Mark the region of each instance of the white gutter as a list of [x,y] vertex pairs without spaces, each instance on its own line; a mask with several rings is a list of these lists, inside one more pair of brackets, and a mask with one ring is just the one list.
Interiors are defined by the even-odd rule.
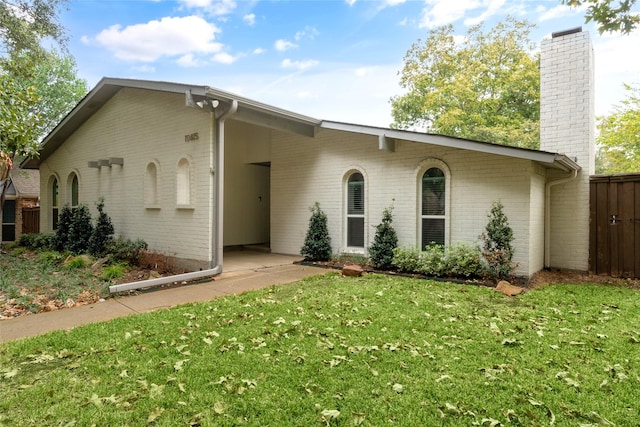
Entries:
[[109,287],[109,292],[114,293],[143,288],[148,288],[178,282],[188,281],[216,275],[222,273],[223,255],[223,234],[224,228],[223,223],[224,201],[224,124],[227,118],[234,114],[238,108],[238,100],[232,99],[230,109],[224,112],[220,117],[216,119],[214,114],[214,124],[217,119],[216,135],[217,133],[216,160],[217,187],[216,196],[216,212],[215,216],[216,230],[213,234],[212,247],[215,251],[215,256],[213,256],[211,261],[212,267],[209,269],[163,277],[141,281],[114,285]]
[[551,235],[550,225],[551,215],[551,187],[557,185],[569,182],[576,178],[579,169],[572,169],[570,176],[547,182],[545,186],[545,210],[544,233],[544,268],[550,268],[550,257]]

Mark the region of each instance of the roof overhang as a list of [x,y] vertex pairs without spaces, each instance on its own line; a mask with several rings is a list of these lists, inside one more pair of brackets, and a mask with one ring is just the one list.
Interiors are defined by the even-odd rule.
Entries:
[[385,128],[328,121],[323,121],[320,127],[324,129],[329,129],[377,136],[381,140],[402,140],[433,145],[460,149],[477,152],[534,161],[547,168],[558,169],[566,172],[579,171],[582,167],[568,156],[561,154],[489,143],[440,135]]
[[222,108],[228,107],[234,99],[238,102],[238,110],[233,119],[271,128],[301,134],[307,136],[315,136],[315,130],[322,121],[278,108],[206,86],[197,86],[185,84],[166,82],[129,79],[110,78],[106,77],[101,80],[52,131],[43,139],[39,153],[39,158],[25,160],[20,167],[27,169],[37,169],[41,161],[45,160],[67,139],[118,92],[124,88],[131,88],[174,93],[184,95],[188,90],[195,100],[210,99],[216,99],[222,104]]

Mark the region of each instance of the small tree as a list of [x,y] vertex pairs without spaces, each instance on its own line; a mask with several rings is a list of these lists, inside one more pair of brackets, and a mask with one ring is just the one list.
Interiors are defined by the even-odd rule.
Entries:
[[328,230],[326,214],[322,211],[318,202],[309,208],[312,213],[309,221],[309,225],[304,244],[300,253],[304,256],[306,261],[324,261],[329,260],[332,252],[330,238]]
[[98,257],[104,256],[105,253],[109,244],[113,240],[114,228],[110,218],[104,211],[104,199],[101,198],[96,205],[99,214],[88,244],[88,248],[91,255]]
[[381,223],[376,226],[376,232],[373,243],[369,248],[369,256],[371,264],[375,267],[381,269],[390,269],[393,265],[393,250],[397,247],[398,241],[397,235],[395,230],[391,224],[393,220],[392,209],[393,211],[393,206],[384,209]]
[[70,227],[66,249],[75,254],[87,252],[89,245],[89,241],[93,232],[93,227],[91,221],[91,213],[86,205],[82,204],[73,209],[73,215],[72,222]]
[[510,243],[513,241],[513,231],[509,225],[508,219],[504,211],[504,207],[500,201],[493,203],[492,207],[488,216],[489,220],[484,231],[480,237],[483,242],[482,250],[482,254],[487,264],[487,270],[490,277],[494,279],[506,279],[511,275],[515,267],[512,262],[514,250]]

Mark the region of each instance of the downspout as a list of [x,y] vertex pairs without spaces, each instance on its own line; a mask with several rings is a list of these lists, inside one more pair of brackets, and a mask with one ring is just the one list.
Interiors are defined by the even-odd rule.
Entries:
[[216,133],[216,141],[211,142],[214,144],[217,142],[216,149],[216,170],[211,172],[217,174],[216,184],[217,184],[215,201],[216,205],[215,216],[216,230],[213,234],[212,243],[212,247],[215,251],[215,256],[212,257],[211,268],[209,269],[152,279],[115,285],[109,287],[110,293],[114,293],[137,289],[154,287],[164,285],[169,283],[189,281],[212,276],[222,273],[223,253],[223,234],[224,228],[223,223],[224,201],[224,124],[227,118],[235,113],[238,108],[238,100],[232,99],[230,108],[222,114],[216,119],[214,114],[214,124],[217,120]]
[[570,176],[561,178],[547,182],[545,186],[545,202],[544,243],[544,268],[550,268],[550,257],[551,235],[550,225],[551,215],[551,187],[569,182],[573,180],[577,177],[578,169],[572,169]]

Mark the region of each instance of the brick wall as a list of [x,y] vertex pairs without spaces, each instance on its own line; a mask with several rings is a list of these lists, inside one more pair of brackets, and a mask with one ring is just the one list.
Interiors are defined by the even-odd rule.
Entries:
[[[582,169],[574,180],[551,187],[550,266],[584,271],[588,270],[589,232],[589,176],[595,172],[595,120],[594,107],[593,50],[588,32],[578,32],[542,41],[541,61],[541,150],[562,153],[575,159]],[[553,173],[547,178],[551,181],[563,178],[567,174]]]

